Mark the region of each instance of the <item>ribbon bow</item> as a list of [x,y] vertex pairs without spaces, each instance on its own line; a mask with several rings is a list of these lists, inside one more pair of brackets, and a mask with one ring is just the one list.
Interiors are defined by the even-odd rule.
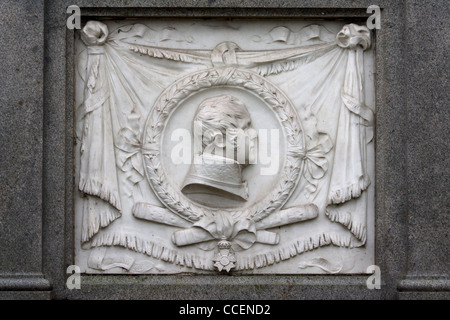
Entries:
[[327,134],[321,134],[318,143],[314,147],[307,149],[300,148],[294,152],[294,156],[302,158],[305,162],[304,176],[310,184],[310,188],[307,188],[310,193],[315,192],[317,188],[317,183],[314,181],[320,179],[324,176],[328,169],[328,162],[325,156],[332,148],[333,144],[330,138]]
[[123,128],[118,132],[118,136],[115,143],[116,146],[120,151],[118,155],[118,164],[123,171],[129,173],[129,178],[134,184],[142,180],[144,176],[144,170],[142,162],[141,153],[142,144],[141,144],[136,135],[131,129],[127,128]]
[[217,245],[217,241],[224,240],[230,241],[232,244],[232,249],[238,251],[250,248],[257,241],[256,230],[256,226],[254,221],[249,219],[240,220],[236,221],[228,212],[220,212],[211,217],[204,217],[194,224],[190,228],[174,232],[172,239],[177,246],[183,246],[193,244],[199,244],[200,248],[207,250],[211,250]]
[[123,171],[129,173],[128,178],[134,183],[141,181],[145,175],[142,158],[142,154],[151,154],[159,152],[159,144],[147,144],[143,145],[137,137],[133,130],[127,128],[123,128],[118,132],[118,136],[115,143],[116,147],[120,150],[118,158],[118,164]]

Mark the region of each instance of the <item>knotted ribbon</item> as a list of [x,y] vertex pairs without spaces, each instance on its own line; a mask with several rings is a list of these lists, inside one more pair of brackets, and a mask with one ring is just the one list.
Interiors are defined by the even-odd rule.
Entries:
[[193,244],[199,244],[199,247],[205,250],[212,250],[220,240],[226,240],[232,242],[232,249],[237,251],[241,250],[245,250],[251,247],[257,240],[257,234],[255,222],[249,219],[236,220],[227,212],[217,212],[213,217],[207,216],[197,222],[190,228],[174,232],[171,240],[178,246],[183,246]]
[[327,153],[333,148],[333,144],[330,138],[327,134],[321,134],[318,143],[313,147],[307,149],[301,147],[297,150],[293,152],[293,156],[302,158],[304,161],[304,175],[310,184],[310,188],[308,188],[308,191],[313,192],[316,190],[316,185],[315,180],[321,179],[324,176],[328,169],[328,162],[325,156],[326,152]]
[[122,128],[118,133],[116,140],[115,145],[119,150],[118,157],[118,164],[122,171],[130,173],[129,178],[135,183],[141,181],[145,175],[142,158],[142,154],[150,154],[159,152],[159,145],[150,143],[143,145],[134,131],[128,128]]

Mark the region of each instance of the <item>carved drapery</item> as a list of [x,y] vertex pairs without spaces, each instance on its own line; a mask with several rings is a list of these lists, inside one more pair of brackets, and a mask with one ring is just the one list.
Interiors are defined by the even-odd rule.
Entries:
[[[176,247],[195,243],[194,237],[204,244],[211,240],[227,239],[234,250],[250,248],[265,231],[264,221],[243,220],[229,221],[220,216],[195,219],[183,218],[177,223],[172,222],[181,217],[155,219],[153,212],[169,216],[175,213],[166,210],[149,187],[143,187],[145,173],[142,156],[157,150],[157,145],[143,144],[142,133],[151,105],[166,88],[179,79],[197,71],[224,67],[251,71],[274,82],[285,92],[293,92],[287,97],[293,102],[302,121],[307,138],[304,146],[289,153],[293,158],[300,159],[303,166],[300,174],[303,178],[282,211],[305,206],[305,200],[323,202],[308,219],[324,214],[330,221],[341,223],[352,232],[348,236],[326,231],[285,243],[278,243],[277,237],[265,234],[277,246],[256,254],[250,250],[235,265],[236,269],[246,269],[268,265],[318,247],[333,244],[337,246],[352,247],[364,245],[366,241],[366,190],[371,182],[366,169],[367,158],[366,144],[371,138],[370,128],[374,120],[373,111],[365,105],[363,77],[363,51],[370,47],[370,34],[367,28],[351,24],[343,27],[334,41],[280,50],[246,51],[231,42],[222,43],[208,50],[180,50],[154,46],[146,42],[146,37],[153,31],[140,24],[120,27],[110,32],[104,23],[90,21],[81,32],[81,38],[86,46],[87,60],[84,79],[84,100],[77,114],[77,121],[82,125],[78,187],[85,194],[82,224],[82,242],[93,247],[117,245],[166,261],[208,270],[213,269],[213,262]],[[135,223],[133,217],[185,228],[174,232],[169,241],[158,243],[130,231]],[[336,125],[327,131],[316,123],[316,118],[325,113],[331,114]],[[134,207],[122,207],[123,197],[133,199]],[[311,71],[321,68],[325,71],[311,78]],[[124,210],[134,213],[131,217],[121,217]],[[285,224],[304,221],[295,217]],[[218,233],[217,224],[228,226]],[[284,79],[288,71],[290,79],[288,84]],[[297,87],[294,91],[286,87]]]

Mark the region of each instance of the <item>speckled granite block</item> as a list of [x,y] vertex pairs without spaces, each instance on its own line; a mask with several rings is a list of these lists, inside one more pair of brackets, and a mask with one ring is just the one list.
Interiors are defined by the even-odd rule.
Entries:
[[43,151],[43,109],[44,97],[43,93],[44,79],[43,75],[44,55],[44,1],[11,1],[7,0],[0,3],[0,73],[1,77],[0,94],[0,244],[0,289],[21,290],[49,289],[49,283],[42,278],[42,199]]

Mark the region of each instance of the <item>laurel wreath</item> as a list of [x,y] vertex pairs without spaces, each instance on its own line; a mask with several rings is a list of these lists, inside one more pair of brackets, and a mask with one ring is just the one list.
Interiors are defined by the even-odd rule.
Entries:
[[235,218],[246,218],[258,221],[266,217],[283,206],[294,190],[299,180],[302,170],[303,158],[295,155],[295,151],[301,149],[305,146],[304,137],[299,117],[291,102],[281,91],[266,79],[251,71],[229,68],[216,68],[190,74],[175,82],[158,97],[148,117],[142,140],[145,145],[154,145],[153,152],[148,152],[143,154],[147,177],[156,195],[168,208],[181,217],[191,222],[198,221],[201,217],[214,215],[219,209],[210,208],[199,205],[192,201],[171,185],[167,179],[161,164],[161,157],[160,140],[167,120],[172,111],[185,99],[194,93],[216,86],[229,86],[243,88],[252,91],[262,98],[278,117],[287,138],[287,151],[286,158],[279,182],[275,188],[261,201],[247,208],[228,210]]

